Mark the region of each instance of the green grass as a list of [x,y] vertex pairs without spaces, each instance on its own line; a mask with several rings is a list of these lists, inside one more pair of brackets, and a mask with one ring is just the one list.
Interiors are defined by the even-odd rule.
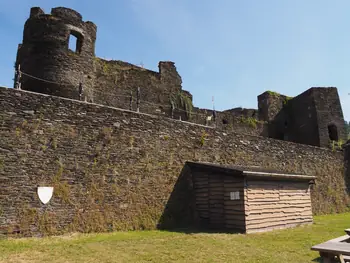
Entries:
[[345,234],[343,230],[349,227],[350,213],[333,215],[319,216],[314,217],[314,224],[310,226],[304,226],[285,230],[281,230],[265,233],[244,235],[238,234],[213,234],[201,233],[189,234],[172,232],[152,231],[118,232],[106,234],[75,234],[67,236],[38,239],[34,238],[4,240],[0,240],[0,263],[20,263],[48,262],[52,263],[61,262],[97,262],[101,263],[114,262],[270,262],[320,262],[318,253],[310,250],[311,246]]

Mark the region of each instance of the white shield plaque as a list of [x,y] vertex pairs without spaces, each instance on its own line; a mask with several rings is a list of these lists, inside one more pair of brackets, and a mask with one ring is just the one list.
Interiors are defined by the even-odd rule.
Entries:
[[40,200],[43,204],[47,204],[50,200],[52,198],[53,192],[54,187],[38,187],[37,192]]

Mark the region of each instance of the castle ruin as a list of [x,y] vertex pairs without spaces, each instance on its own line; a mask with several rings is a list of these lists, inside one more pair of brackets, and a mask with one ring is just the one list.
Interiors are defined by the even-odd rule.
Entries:
[[[141,111],[152,114],[161,114],[167,116],[205,125],[214,125],[219,128],[226,130],[240,131],[272,138],[322,147],[328,147],[331,141],[343,141],[347,139],[345,131],[343,115],[338,93],[336,88],[312,88],[293,98],[268,91],[258,96],[258,109],[246,109],[238,108],[215,112],[215,117],[211,118],[213,110],[195,108],[192,104],[192,96],[189,92],[182,90],[182,80],[173,62],[165,61],[159,62],[159,72],[154,72],[132,64],[120,61],[108,61],[95,56],[95,45],[97,30],[97,26],[90,21],[84,22],[81,15],[77,12],[71,9],[61,7],[53,8],[50,14],[45,14],[43,10],[38,7],[33,7],[24,27],[23,38],[23,43],[19,45],[16,63],[24,73],[21,77],[21,87],[25,90],[74,99],[81,99],[98,104],[111,106],[124,109],[136,109],[136,102],[137,89],[141,87],[142,107]],[[75,50],[69,49],[69,42],[76,38]],[[84,88],[79,95],[79,84]]]
[[[173,62],[165,61],[159,62],[159,73],[121,61],[108,61],[95,56],[96,25],[89,21],[84,22],[81,15],[73,10],[61,7],[53,8],[50,15],[37,7],[33,7],[24,27],[23,42],[19,45],[16,61],[15,89],[0,88],[0,184],[1,188],[0,209],[0,233],[25,235],[42,234],[57,234],[73,231],[102,231],[155,228],[158,224],[169,225],[181,222],[187,225],[193,218],[189,212],[193,202],[193,186],[187,176],[184,164],[188,161],[235,165],[258,166],[296,173],[315,175],[317,179],[312,194],[313,210],[315,214],[345,211],[350,202],[345,184],[349,174],[349,151],[329,149],[330,143],[346,141],[343,113],[336,88],[312,88],[293,98],[269,91],[263,93],[257,97],[258,109],[237,108],[215,112],[211,109],[200,109],[192,105],[192,94],[182,89],[181,78]],[[39,185],[51,185],[55,187],[53,199],[44,209],[37,196],[36,190]],[[71,38],[77,38],[75,50],[69,50]]]

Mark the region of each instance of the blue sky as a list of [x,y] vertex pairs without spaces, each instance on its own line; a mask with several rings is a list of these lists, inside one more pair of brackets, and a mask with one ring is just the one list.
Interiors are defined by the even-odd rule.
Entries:
[[345,118],[350,121],[350,43],[350,1],[346,0],[218,0],[108,0],[104,1],[76,0],[0,0],[0,33],[2,40],[0,67],[0,85],[12,86],[13,70],[17,46],[22,40],[23,25],[29,15],[30,7],[40,5],[48,14],[52,7],[63,6],[75,9],[83,15],[83,19],[92,21],[98,25],[96,55],[103,58],[123,60],[135,64],[143,63],[146,68],[158,71],[158,62],[162,60],[174,61],[183,80],[183,88],[193,93],[195,106],[211,108],[211,99],[214,95],[216,109],[221,110],[237,107],[257,108],[257,96],[268,89],[294,97],[310,87],[321,86],[337,86],[342,103]]

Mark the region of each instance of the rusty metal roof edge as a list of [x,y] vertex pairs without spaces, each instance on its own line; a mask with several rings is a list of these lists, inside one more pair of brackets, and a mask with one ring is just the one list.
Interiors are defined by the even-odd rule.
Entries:
[[[206,167],[212,169],[218,170],[223,172],[231,174],[235,172],[239,172],[242,176],[250,177],[254,177],[254,176],[258,177],[267,178],[277,178],[305,180],[315,180],[317,176],[312,176],[304,174],[285,173],[281,172],[253,171],[249,171],[247,166],[240,166],[242,167],[236,166],[232,167],[219,164],[210,163],[206,162],[199,162],[187,161],[186,164],[190,166],[194,166],[203,168]],[[250,166],[253,168],[259,168],[256,166]]]
[[315,180],[317,176],[313,176],[301,174],[288,174],[282,173],[264,172],[247,171],[243,171],[243,175],[248,176],[261,176],[266,178],[269,177],[295,179],[303,179],[307,180],[307,179],[311,180]]

